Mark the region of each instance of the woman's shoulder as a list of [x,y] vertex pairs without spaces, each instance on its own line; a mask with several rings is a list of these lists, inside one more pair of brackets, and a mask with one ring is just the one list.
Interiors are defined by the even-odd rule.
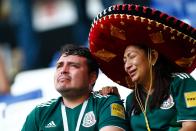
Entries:
[[196,87],[196,81],[190,74],[186,73],[173,73],[172,75],[173,79],[170,85],[170,89],[174,92],[183,91],[195,91]]
[[172,84],[176,84],[174,85],[183,83],[185,82],[188,83],[195,83],[196,81],[193,77],[194,76],[189,75],[191,74],[185,73],[172,73],[172,77],[173,79]]
[[189,79],[194,79],[190,74],[186,73],[172,73],[172,78],[173,76],[174,80],[178,80]]

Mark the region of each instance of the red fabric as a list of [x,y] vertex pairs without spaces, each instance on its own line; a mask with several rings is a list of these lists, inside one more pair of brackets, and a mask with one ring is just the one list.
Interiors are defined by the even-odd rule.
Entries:
[[[138,5],[117,5],[112,7],[112,15],[107,15],[107,13],[96,21],[91,28],[89,36],[89,46],[92,53],[99,63],[102,71],[110,78],[114,81],[126,87],[130,86],[134,83],[127,83],[127,75],[124,70],[123,56],[126,46],[132,44],[143,44],[151,48],[155,49],[162,55],[167,58],[170,62],[174,63],[178,66],[182,67],[185,71],[190,72],[194,70],[196,66],[196,51],[195,28],[192,27],[176,19],[176,18],[160,12],[154,9],[147,12],[148,7],[142,7]],[[123,11],[127,13],[128,12],[124,9],[128,9],[131,14],[123,14]],[[158,15],[159,13],[159,18],[153,18]],[[136,14],[137,18],[133,15]],[[109,11],[108,14],[111,14]],[[142,18],[140,16],[141,14]],[[151,22],[148,21],[151,20]]]

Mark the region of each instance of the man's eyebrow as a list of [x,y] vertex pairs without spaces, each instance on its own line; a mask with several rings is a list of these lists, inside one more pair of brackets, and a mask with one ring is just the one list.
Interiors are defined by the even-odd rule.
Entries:
[[64,63],[61,61],[57,61],[55,65],[58,66],[58,65],[62,65]]
[[[68,61],[67,63],[68,65],[72,64],[81,65],[81,63],[79,62],[72,61]],[[55,64],[58,65],[65,63],[62,61],[59,61]]]
[[82,64],[79,62],[70,61],[66,63],[70,65],[72,64],[77,65],[78,65],[78,66]]

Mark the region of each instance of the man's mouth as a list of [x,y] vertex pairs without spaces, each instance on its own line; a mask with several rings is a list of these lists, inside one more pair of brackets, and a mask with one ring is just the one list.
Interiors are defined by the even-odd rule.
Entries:
[[71,79],[71,77],[67,75],[63,75],[59,77],[58,78],[57,80],[61,82],[66,81],[70,81]]

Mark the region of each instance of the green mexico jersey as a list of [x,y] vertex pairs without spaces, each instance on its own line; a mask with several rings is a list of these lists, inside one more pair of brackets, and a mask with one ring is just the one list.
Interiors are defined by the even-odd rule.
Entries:
[[[105,96],[103,96],[96,92],[95,92],[90,95],[90,96],[88,100],[88,103],[84,111],[79,127],[79,131],[97,131],[101,129],[102,127],[111,125],[114,126],[121,128],[125,130],[129,130],[128,121],[126,118],[125,109],[124,111],[123,102],[116,96],[111,95]],[[49,102],[38,105],[28,116],[24,125],[22,129],[22,131],[65,131],[63,121],[64,120],[62,116],[62,97],[60,97],[60,98],[49,101]],[[64,106],[65,111],[67,116],[68,130],[70,131],[74,131],[76,130],[77,122],[79,118],[81,110],[84,104],[82,104],[72,109]]]
[[[147,108],[147,116],[151,130],[164,131],[178,131],[181,126],[181,121],[196,121],[196,80],[191,76],[185,73],[176,73],[172,75],[174,78],[170,86],[170,95],[168,99],[164,101],[162,105],[158,108],[154,109],[150,111]],[[135,115],[132,113],[129,119],[130,119],[130,123],[132,130],[137,131],[147,131],[146,126],[146,125],[143,113],[138,114],[140,115]],[[132,93],[127,97],[126,104],[126,110],[129,111],[131,107],[130,107],[133,97],[134,97]]]

